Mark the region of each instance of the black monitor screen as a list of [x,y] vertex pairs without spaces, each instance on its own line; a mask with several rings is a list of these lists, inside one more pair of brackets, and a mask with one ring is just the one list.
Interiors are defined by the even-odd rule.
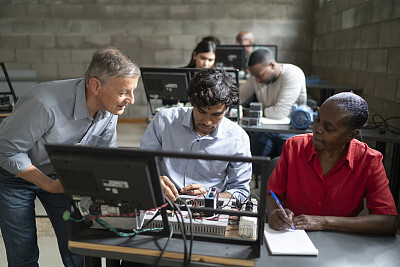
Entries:
[[159,184],[159,179],[158,168],[152,155],[143,151],[131,149],[131,150],[126,149],[98,148],[84,146],[52,145],[46,145],[47,150],[52,164],[61,183],[66,193],[71,198],[75,195],[89,196],[98,199],[104,200],[105,203],[126,203],[138,209],[148,209],[156,207],[161,204],[162,198],[156,200],[157,196],[162,196]]
[[218,67],[222,67],[233,68],[242,70],[246,68],[246,66],[245,51],[243,47],[239,46],[217,46],[216,51],[216,66]]

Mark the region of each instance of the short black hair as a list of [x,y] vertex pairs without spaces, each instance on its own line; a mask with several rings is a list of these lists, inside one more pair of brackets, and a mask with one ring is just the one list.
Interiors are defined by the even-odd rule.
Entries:
[[260,49],[256,50],[250,55],[248,63],[248,67],[249,65],[250,67],[255,65],[258,64],[268,65],[270,62],[274,60],[274,56],[271,50],[270,50],[266,48],[262,48],[264,49]]
[[347,115],[344,122],[350,131],[362,128],[367,121],[369,115],[368,106],[365,100],[361,97],[353,93],[349,92],[342,92],[344,93],[339,93],[332,96],[328,98],[325,102],[332,101],[338,105]]
[[234,78],[223,70],[220,70],[213,68],[210,69],[204,69],[198,72],[192,79],[189,84],[188,89],[188,96],[193,106],[198,107],[214,106],[220,103],[224,103],[228,107],[236,106],[239,102],[239,91]]

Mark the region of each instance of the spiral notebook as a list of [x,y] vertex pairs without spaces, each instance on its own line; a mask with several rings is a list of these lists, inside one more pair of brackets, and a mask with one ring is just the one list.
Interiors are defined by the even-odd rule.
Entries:
[[318,256],[318,249],[314,245],[304,230],[299,230],[291,231],[293,230],[280,231],[276,231],[272,229],[266,223],[264,231],[264,236],[266,240],[266,244],[269,250],[272,255],[299,255]]

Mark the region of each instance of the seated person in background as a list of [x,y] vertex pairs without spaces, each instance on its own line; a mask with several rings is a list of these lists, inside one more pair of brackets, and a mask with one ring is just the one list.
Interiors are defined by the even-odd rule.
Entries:
[[[293,105],[296,103],[300,105],[306,104],[306,90],[305,77],[303,71],[297,66],[290,64],[283,64],[276,62],[270,50],[266,49],[260,49],[253,52],[249,59],[248,66],[251,76],[240,88],[240,101],[243,103],[255,94],[258,102],[262,103],[263,107],[263,116],[273,119],[281,119],[289,116]],[[293,136],[288,134],[259,132],[250,135],[251,143],[251,150],[253,155],[262,156],[275,156],[281,153],[283,145],[287,139]]]
[[[388,186],[388,182],[382,161],[382,154],[354,138],[368,119],[368,110],[367,103],[359,96],[352,93],[339,93],[326,100],[319,110],[318,118],[314,121],[312,134],[305,134],[296,136],[287,140],[280,158],[268,182],[268,193],[272,190],[282,202],[288,217],[279,209],[271,195],[267,194],[267,208],[268,224],[272,229],[279,230],[289,228],[292,223],[296,229],[319,230],[330,230],[371,233],[388,234],[396,234],[396,220],[397,213],[394,201]],[[364,207],[364,196],[367,201],[367,207],[370,214],[365,216],[357,216]]]
[[[248,135],[241,127],[224,116],[227,108],[237,105],[239,98],[239,93],[233,77],[223,71],[212,68],[198,72],[190,82],[188,89],[188,96],[193,107],[179,107],[160,110],[151,121],[144,134],[140,145],[141,149],[213,154],[246,157],[251,157]],[[214,187],[220,192],[219,196],[225,198],[233,196],[241,200],[250,193],[249,186],[252,170],[251,164],[246,162],[232,162],[195,160],[172,158],[164,158],[160,163],[161,183],[164,193],[173,202],[180,193],[192,195],[206,194],[209,188]]]
[[202,41],[206,40],[214,42],[217,46],[221,44],[221,43],[220,39],[214,36],[210,35],[209,36],[203,37]]
[[[250,31],[240,31],[236,37],[236,44],[239,45],[254,45],[254,36],[252,32]],[[249,47],[245,47],[246,55],[246,59],[249,58],[249,57],[254,50],[254,47],[252,46],[247,46]]]
[[206,68],[206,69],[214,67],[215,61],[215,56],[216,44],[212,41],[208,40],[204,40],[197,44],[197,45],[192,53],[191,59],[189,63],[186,67],[187,68]]

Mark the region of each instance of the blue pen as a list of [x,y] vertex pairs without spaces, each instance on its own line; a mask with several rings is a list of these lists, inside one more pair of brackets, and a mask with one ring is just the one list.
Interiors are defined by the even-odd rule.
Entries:
[[[279,200],[273,192],[272,189],[270,192],[275,201],[283,213],[288,217],[287,213],[286,213]],[[293,223],[291,226],[293,230],[296,230],[294,226],[293,227]]]

